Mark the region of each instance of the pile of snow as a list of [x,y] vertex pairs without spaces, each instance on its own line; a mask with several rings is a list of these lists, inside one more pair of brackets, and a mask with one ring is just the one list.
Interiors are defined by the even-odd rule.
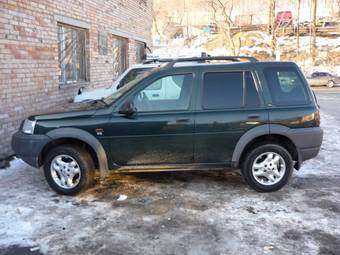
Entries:
[[[154,49],[154,55],[165,58],[168,57],[174,58],[179,57],[187,57],[200,56],[202,51],[214,56],[233,55],[233,52],[226,46],[228,41],[224,36],[218,35],[200,34],[200,35],[191,39],[190,42],[184,38],[177,38],[168,40],[166,44],[161,44]],[[293,58],[297,47],[297,38],[290,36],[283,36],[277,37],[277,51],[273,53],[271,36],[264,32],[258,31],[251,31],[249,32],[240,32],[234,36],[235,50],[237,54],[248,56],[261,56],[261,59],[266,56],[273,61],[273,55],[278,54],[286,60],[291,54]],[[303,54],[308,56],[304,59],[298,60],[297,63],[307,75],[316,71],[325,71],[336,75],[340,75],[340,65],[336,65],[322,64],[314,67],[311,57],[309,56],[310,48],[310,36],[300,36],[299,50]],[[330,54],[334,54],[338,51],[340,56],[340,37],[331,38],[318,36],[316,39],[316,44],[318,48],[321,59],[325,60],[326,57]]]

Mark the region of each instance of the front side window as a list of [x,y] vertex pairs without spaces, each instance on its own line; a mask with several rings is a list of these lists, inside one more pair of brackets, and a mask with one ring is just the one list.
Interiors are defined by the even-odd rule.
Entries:
[[87,55],[86,44],[86,36],[87,30],[66,25],[58,24],[58,50],[59,64],[61,71],[59,78],[60,83],[67,84],[76,82],[81,81],[86,81],[86,59]]
[[308,94],[306,88],[295,68],[289,67],[284,67],[278,68],[275,67],[271,68],[267,68],[263,71],[269,88],[272,99],[274,104],[278,106],[293,105],[301,105],[309,103]]
[[121,74],[128,68],[128,39],[121,37],[117,36],[113,36],[113,40],[112,45],[113,45],[112,49],[113,53],[113,70],[114,74],[113,75],[115,79]]
[[134,96],[133,101],[134,106],[137,112],[167,111],[178,110],[187,110],[189,106],[192,88],[193,78],[193,74],[181,74],[177,75],[166,76],[161,78],[153,82],[146,87],[141,91]]

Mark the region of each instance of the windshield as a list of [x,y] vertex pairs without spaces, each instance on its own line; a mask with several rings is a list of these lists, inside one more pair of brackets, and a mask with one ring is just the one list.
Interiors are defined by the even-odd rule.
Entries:
[[136,76],[136,78],[125,84],[123,84],[125,85],[116,91],[116,92],[105,98],[102,100],[108,105],[109,105],[113,103],[117,100],[123,95],[131,89],[136,85],[142,80],[147,77],[151,74],[158,71],[160,67],[156,67],[154,68],[146,68],[146,70],[139,75]]
[[147,68],[138,68],[130,70],[119,83],[117,87],[117,89],[119,89],[123,87],[126,84],[135,79],[140,75],[141,75],[146,72],[146,71],[152,69],[149,67]]

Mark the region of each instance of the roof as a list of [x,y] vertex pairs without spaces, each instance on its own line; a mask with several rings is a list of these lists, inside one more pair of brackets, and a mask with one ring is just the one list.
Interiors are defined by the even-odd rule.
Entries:
[[169,59],[171,58],[163,59],[153,59],[147,60],[142,63],[131,66],[130,69],[141,68],[146,68],[163,67],[163,69],[173,68],[180,67],[208,66],[219,66],[224,65],[241,66],[264,65],[274,65],[291,64],[295,64],[294,62],[278,61],[258,61],[255,57],[241,56],[212,56],[214,57],[208,56],[210,57],[197,57],[187,58]]

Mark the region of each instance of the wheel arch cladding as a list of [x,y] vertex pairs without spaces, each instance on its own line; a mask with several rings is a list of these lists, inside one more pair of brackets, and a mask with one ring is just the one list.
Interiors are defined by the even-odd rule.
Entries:
[[244,134],[241,137],[237,143],[234,150],[232,157],[232,162],[235,167],[238,167],[240,158],[242,154],[248,143],[260,136],[264,135],[269,134],[269,124],[264,124],[266,125],[261,125],[253,128],[249,130]]
[[46,135],[51,138],[52,142],[57,140],[60,139],[73,139],[78,140],[90,146],[95,153],[97,158],[100,171],[102,171],[106,172],[108,169],[108,165],[107,156],[105,151],[101,143],[91,134],[83,130],[75,128],[58,128],[60,129],[55,129],[48,132]]
[[262,125],[249,130],[241,137],[235,147],[232,158],[232,162],[234,167],[239,167],[240,160],[241,160],[245,152],[249,149],[249,145],[259,142],[264,141],[268,141],[275,142],[281,145],[287,149],[291,155],[298,163],[295,167],[298,169],[300,165],[301,161],[301,157],[297,146],[294,142],[292,138],[289,134],[290,128],[281,125],[277,125],[265,124],[267,125]]

